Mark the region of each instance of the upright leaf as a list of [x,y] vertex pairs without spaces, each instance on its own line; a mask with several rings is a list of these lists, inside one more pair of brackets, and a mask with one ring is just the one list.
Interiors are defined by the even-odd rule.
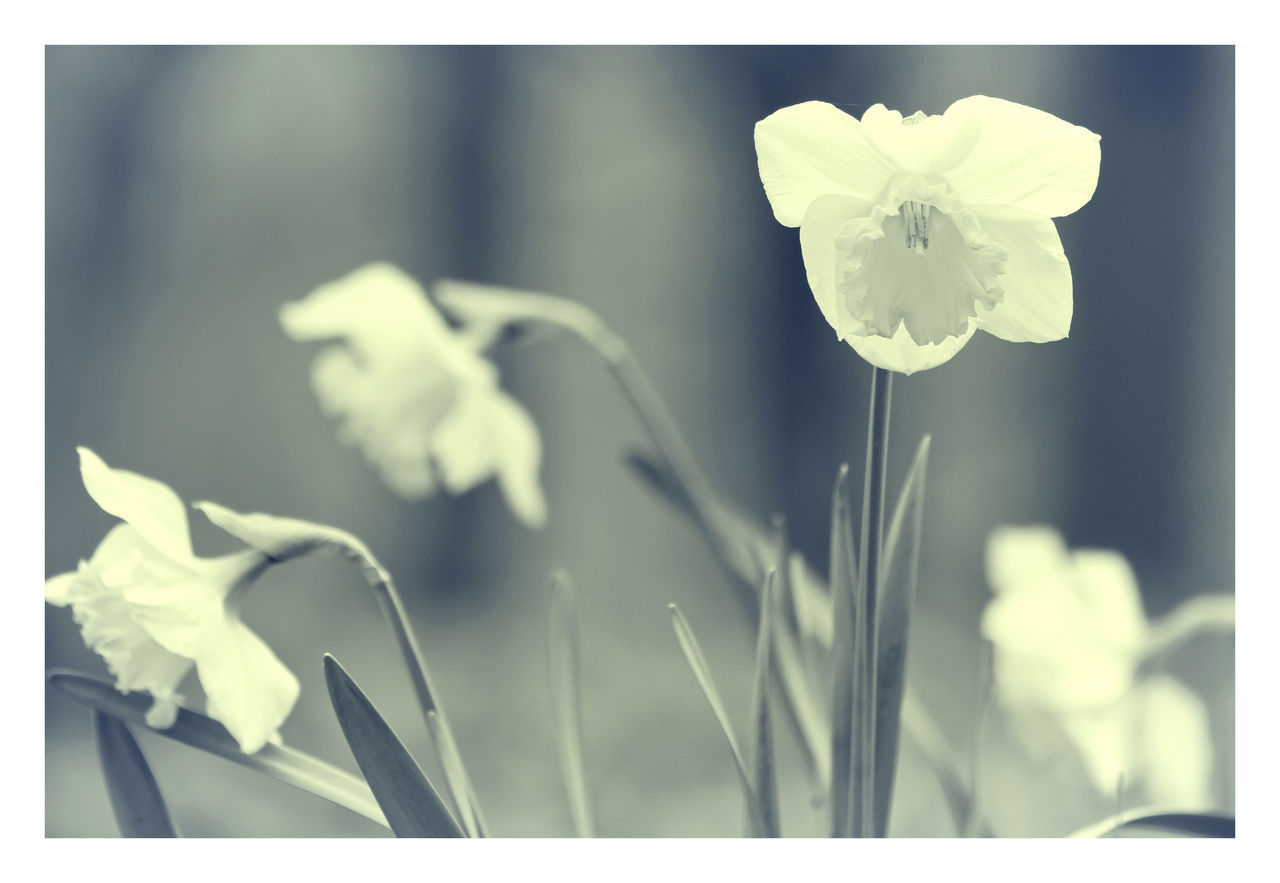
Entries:
[[772,647],[773,620],[779,616],[775,573],[771,570],[767,576],[763,587],[750,718],[752,729],[753,788],[759,807],[762,826],[761,836],[780,837],[781,832],[770,701],[770,681],[773,668]]
[[669,605],[673,626],[685,657],[728,742],[743,791],[750,828],[754,836],[763,836],[766,828],[752,783],[752,776],[748,771],[726,711],[694,633],[674,603]]
[[856,687],[858,679],[854,609],[857,582],[848,486],[849,467],[842,463],[833,491],[830,539],[830,567],[833,613],[831,735],[832,776],[830,789],[831,813],[831,837],[850,837],[850,799],[856,750],[854,708]]
[[909,618],[916,593],[925,483],[930,438],[927,434],[921,441],[896,505],[886,540],[878,595],[876,633],[876,725],[873,781],[875,790],[873,802],[874,837],[886,837],[897,759],[902,702],[905,690],[905,671]]
[[579,837],[594,837],[591,809],[586,785],[583,749],[581,680],[581,660],[576,597],[569,574],[558,570],[553,576],[549,631],[549,676],[553,710],[557,725],[559,756],[574,823]]
[[[789,719],[799,734],[811,772],[818,773],[825,789],[834,777],[828,716],[831,706],[812,697],[821,684],[803,669],[803,647],[826,659],[834,645],[832,598],[823,580],[800,555],[792,553],[791,586],[801,634],[796,640],[784,628],[775,628],[775,652]],[[971,801],[960,760],[912,689],[907,685],[902,727],[917,743],[942,784],[950,807],[963,818]],[[635,473],[660,496],[690,518],[698,517],[663,463],[653,456],[634,451],[626,458]],[[728,504],[723,504],[727,518],[732,518],[742,536],[749,538],[745,546],[757,552],[726,565],[744,585],[757,573],[756,560],[773,560],[767,553],[771,540],[763,527]]]
[[391,828],[397,837],[460,837],[464,835],[437,792],[404,746],[367,697],[332,655],[324,654],[324,667],[331,702],[348,744]]
[[[366,783],[354,775],[310,755],[285,746],[268,744],[252,755],[242,753],[237,743],[221,723],[190,709],[180,708],[174,726],[153,732],[194,748],[239,764],[325,799],[361,815],[385,827],[387,823]],[[109,681],[82,673],[55,669],[47,673],[48,682],[89,707],[138,726],[146,727],[145,716],[153,700],[145,693],[120,694]]]
[[[800,739],[817,801],[831,784],[831,743],[827,720],[829,716],[829,694],[805,664],[805,654],[821,656],[825,662],[831,643],[831,602],[824,582],[800,555],[792,553],[788,567],[794,606],[798,613],[799,635],[793,635],[785,628],[775,627],[776,657],[787,718]],[[718,501],[721,522],[741,540],[737,543],[712,547],[722,567],[732,575],[735,586],[750,591],[752,609],[758,609],[756,595],[768,565],[777,567],[777,553],[774,540],[761,526],[725,502]],[[627,456],[628,465],[659,495],[696,522],[699,515],[667,465],[652,455],[633,453]]]
[[95,710],[93,714],[96,742],[112,808],[122,835],[127,838],[170,838],[178,836],[170,818],[159,788],[140,748],[125,724],[103,711]]

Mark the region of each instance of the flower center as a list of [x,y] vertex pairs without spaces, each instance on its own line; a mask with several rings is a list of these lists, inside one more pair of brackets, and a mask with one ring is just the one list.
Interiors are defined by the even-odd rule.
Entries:
[[838,331],[841,336],[878,336],[892,339],[903,326],[916,345],[936,344],[966,333],[980,303],[989,310],[1004,297],[998,278],[1003,274],[1007,253],[983,232],[976,217],[949,198],[944,184],[931,185],[916,177],[893,187],[867,217],[850,219],[836,235],[836,279]]
[[905,229],[907,249],[922,254],[929,246],[929,218],[931,206],[927,203],[923,203],[916,201],[906,201],[900,208],[900,213]]

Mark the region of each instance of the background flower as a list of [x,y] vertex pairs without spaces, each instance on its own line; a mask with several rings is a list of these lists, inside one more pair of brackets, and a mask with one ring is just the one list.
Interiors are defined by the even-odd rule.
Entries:
[[979,328],[1007,340],[1044,342],[1066,337],[1072,314],[1072,275],[1051,217],[1071,214],[1089,200],[1096,187],[1100,163],[1099,136],[1041,111],[1008,101],[979,95],[955,102],[941,116],[902,115],[877,103],[857,119],[824,102],[813,101],[781,109],[758,123],[755,130],[760,176],[777,220],[799,229],[808,281],[823,315],[840,337],[874,365],[908,374],[949,361]]
[[245,590],[274,559],[256,549],[211,559],[197,558],[191,550],[185,510],[178,496],[164,483],[128,471],[112,469],[88,448],[79,449],[84,488],[103,510],[124,520],[107,534],[87,563],[82,561],[77,571],[50,578],[46,584],[46,601],[57,606],[70,606],[87,645],[102,656],[122,691],[147,690],[155,698],[146,721],[157,729],[173,726],[181,699],[176,688],[194,665],[207,697],[207,713],[225,726],[246,753],[254,753],[269,741],[279,741],[278,731],[300,694],[297,679],[240,619],[240,600]]
[[283,306],[279,316],[284,330],[294,341],[341,338],[343,343],[322,350],[313,364],[312,385],[324,411],[341,419],[340,440],[359,447],[390,489],[409,500],[430,497],[440,486],[457,495],[495,476],[512,510],[526,525],[539,526],[546,520],[546,506],[538,479],[542,447],[535,424],[523,408],[497,386],[497,371],[476,349],[491,337],[488,327],[473,336],[451,329],[415,281],[390,264],[375,262],[316,289],[303,300]]
[[1035,731],[1048,723],[1057,724],[1075,746],[1097,791],[1112,795],[1123,778],[1126,787],[1140,782],[1153,802],[1196,808],[1210,806],[1212,752],[1207,713],[1198,696],[1168,675],[1138,676],[1150,633],[1133,571],[1119,553],[1099,550],[1068,551],[1059,533],[1048,527],[1001,527],[992,532],[987,548],[988,578],[994,593],[982,619],[983,634],[992,642],[996,695],[1033,751],[1040,740]]

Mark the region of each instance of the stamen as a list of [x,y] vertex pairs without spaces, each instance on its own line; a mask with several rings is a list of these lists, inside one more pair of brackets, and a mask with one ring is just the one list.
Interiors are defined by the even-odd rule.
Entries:
[[907,201],[902,204],[901,211],[906,237],[907,249],[922,253],[929,248],[929,219],[931,207],[928,203],[923,203],[915,201]]

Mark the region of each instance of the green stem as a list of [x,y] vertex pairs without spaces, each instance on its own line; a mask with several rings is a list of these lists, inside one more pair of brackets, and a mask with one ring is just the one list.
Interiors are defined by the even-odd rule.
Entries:
[[876,606],[883,546],[883,527],[892,373],[879,367],[873,367],[859,555],[862,566],[858,571],[855,622],[858,632],[855,651],[859,698],[855,705],[857,743],[853,781],[852,819],[855,834],[864,837],[874,836],[874,783],[876,683]]
[[[743,554],[729,549],[730,540],[726,532],[715,527],[721,522],[710,483],[701,469],[664,401],[632,353],[626,342],[591,313],[583,309],[569,320],[559,317],[556,323],[572,331],[598,354],[609,370],[647,433],[685,491],[696,514],[695,520],[702,529],[718,560],[723,563],[735,560]],[[737,579],[731,581],[750,611],[755,609],[759,600],[752,589],[742,586]]]
[[[379,565],[366,561],[364,567],[366,575],[378,598],[408,671],[415,695],[423,712],[424,721],[430,713],[437,717],[438,727],[446,738],[433,741],[442,767],[449,768],[443,754],[457,744],[444,712],[436,698],[424,656],[409,624],[408,616],[391,576]],[[488,836],[475,801],[474,790],[459,757],[456,765],[463,784],[462,793],[452,793],[460,818],[473,817],[480,836]]]

